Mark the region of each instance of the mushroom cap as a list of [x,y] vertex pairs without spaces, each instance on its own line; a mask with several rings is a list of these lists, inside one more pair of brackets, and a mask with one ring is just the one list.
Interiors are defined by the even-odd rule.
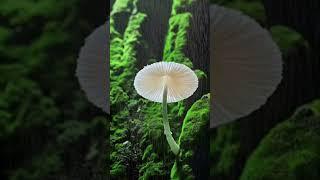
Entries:
[[282,78],[282,56],[278,47],[274,42],[268,31],[260,26],[255,20],[237,11],[213,5],[210,8],[210,20],[211,24],[210,31],[212,47],[211,51],[210,78],[210,88],[213,95],[211,104],[212,108],[210,118],[210,127],[214,127],[237,119],[246,116],[266,103],[269,97],[276,89]]
[[189,97],[195,92],[198,87],[198,79],[195,73],[190,68],[185,65],[172,62],[158,62],[146,66],[141,70],[137,74],[134,80],[134,86],[138,94],[147,99],[156,102],[162,103],[163,97],[163,93],[165,85],[167,86],[167,102],[171,103],[180,101]]
[[95,29],[86,39],[84,45],[81,49],[77,62],[76,75],[82,89],[85,93],[89,101],[106,112],[110,114],[109,95],[109,32],[109,22]]

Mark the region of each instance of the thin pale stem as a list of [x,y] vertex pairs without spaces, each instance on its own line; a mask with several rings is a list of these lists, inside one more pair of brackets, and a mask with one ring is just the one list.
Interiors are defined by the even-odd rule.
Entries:
[[168,119],[167,110],[167,86],[164,87],[163,98],[163,117],[164,133],[166,136],[167,141],[170,147],[172,152],[176,155],[178,154],[179,150],[180,149],[178,144],[177,144],[172,136],[172,132],[171,132],[169,123]]

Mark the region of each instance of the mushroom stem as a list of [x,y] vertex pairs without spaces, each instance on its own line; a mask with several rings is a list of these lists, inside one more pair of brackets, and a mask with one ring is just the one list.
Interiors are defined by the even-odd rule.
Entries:
[[167,110],[167,87],[165,84],[163,94],[163,117],[164,133],[166,136],[167,141],[170,147],[172,152],[176,155],[178,154],[179,150],[180,149],[178,144],[176,142],[172,136],[172,132],[171,132],[169,123],[168,119]]

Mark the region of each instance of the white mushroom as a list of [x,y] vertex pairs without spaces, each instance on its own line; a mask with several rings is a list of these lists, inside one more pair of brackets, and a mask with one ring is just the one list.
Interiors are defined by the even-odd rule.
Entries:
[[143,69],[138,72],[135,78],[134,82],[134,86],[138,94],[145,98],[155,102],[163,102],[163,116],[164,134],[165,134],[170,147],[174,154],[178,154],[179,150],[179,147],[172,136],[168,120],[167,113],[167,103],[177,102],[187,98],[191,96],[195,92],[198,87],[198,79],[195,73],[191,69],[184,65],[172,62],[159,62],[144,67]]
[[134,86],[140,96],[155,102],[161,102],[164,101],[162,97],[165,85],[168,89],[167,100],[168,103],[177,102],[187,98],[191,96],[195,92],[198,87],[198,79],[194,72],[189,68],[185,65],[172,62],[159,62],[144,67],[143,69],[138,72],[135,78],[134,82]]
[[91,34],[87,38],[84,45],[81,49],[78,60],[76,72],[76,76],[77,76],[81,87],[84,91],[89,101],[106,112],[110,114],[109,97],[109,49],[109,33],[107,33],[109,30],[109,22],[99,27]]
[[261,106],[266,103],[267,99],[275,90],[282,78],[282,60],[281,53],[278,47],[274,42],[268,31],[263,28],[251,18],[237,11],[213,5],[210,8],[210,20],[211,24],[210,31],[211,38],[210,40],[212,49],[210,50],[212,61],[210,64],[210,90],[213,94],[212,103],[212,108],[210,118],[210,127],[212,128],[217,126],[237,119],[247,115]]

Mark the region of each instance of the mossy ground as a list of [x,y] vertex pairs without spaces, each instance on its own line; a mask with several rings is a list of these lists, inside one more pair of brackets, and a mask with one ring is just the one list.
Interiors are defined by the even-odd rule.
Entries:
[[278,125],[270,131],[250,157],[247,162],[241,178],[243,180],[276,180],[281,179],[285,180],[300,179],[306,179],[315,180],[320,178],[320,126],[319,128],[320,120],[320,99],[300,108],[291,118]]

